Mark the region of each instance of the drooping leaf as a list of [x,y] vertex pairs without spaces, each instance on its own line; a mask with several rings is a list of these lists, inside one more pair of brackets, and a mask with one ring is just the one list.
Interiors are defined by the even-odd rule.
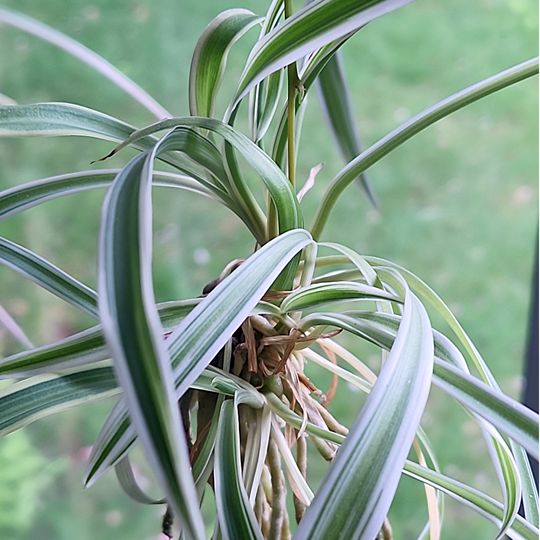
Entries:
[[[113,117],[85,107],[64,103],[40,103],[42,104],[23,105],[12,107],[0,107],[0,137],[11,137],[72,136],[83,136],[116,142],[122,142],[137,130],[133,127]],[[198,180],[209,188],[216,188],[201,175],[201,167],[194,166],[193,161],[179,153],[162,155],[163,161],[175,167],[184,173]],[[150,136],[137,139],[133,145],[136,149],[144,151],[153,148],[157,142],[156,138]]]
[[28,377],[48,372],[54,372],[90,364],[108,359],[110,355],[106,347],[101,327],[98,326],[76,334],[58,342],[19,353],[0,360],[0,378]]
[[[105,344],[101,324],[87,330],[77,333],[62,340],[13,355],[0,360],[0,378],[16,378],[32,376],[45,372],[55,372],[78,366],[90,364],[110,358],[110,354]],[[186,315],[199,303],[201,299],[192,299],[184,301],[162,303],[157,306],[164,331],[174,329]]]
[[539,427],[538,414],[500,392],[495,390],[476,378],[442,361],[437,361],[434,370],[435,377],[434,382],[446,392],[459,401],[468,409],[480,415],[527,450],[532,456],[538,459],[538,437]]
[[[361,153],[360,139],[356,127],[348,86],[346,81],[340,52],[338,51],[328,62],[317,78],[319,98],[325,120],[333,135],[339,150],[347,164]],[[366,171],[357,176],[357,182],[374,208],[378,208],[378,202]]]
[[99,311],[107,344],[111,352],[117,374],[130,415],[156,478],[187,538],[196,540],[205,538],[203,521],[196,499],[195,485],[191,474],[187,445],[177,404],[170,360],[162,335],[162,330],[154,301],[152,275],[151,165],[155,150],[151,153],[144,153],[131,160],[114,181],[104,203],[101,223],[98,273]]
[[[212,173],[220,182],[219,186],[224,192],[229,183],[229,180],[223,164],[223,159],[221,153],[210,140],[197,132],[196,130],[180,126],[173,131],[169,136],[170,149],[178,150],[184,153],[198,164],[202,165]],[[159,156],[165,151],[160,149]]]
[[[499,391],[499,386],[484,360],[449,308],[430,287],[415,275],[393,263],[373,257],[368,257],[365,259],[377,269],[384,268],[392,268],[398,270],[407,281],[410,286],[424,301],[435,309],[449,325],[467,352],[470,359],[479,371],[483,381],[493,388]],[[510,441],[512,452],[516,457],[516,465],[519,471],[519,475],[523,480],[524,491],[523,496],[527,498],[526,506],[531,504],[531,498],[535,503],[538,499],[538,492],[535,487],[535,481],[530,468],[523,457],[523,449],[516,446],[514,442]],[[466,364],[463,370],[468,371]]]
[[330,283],[317,284],[305,287],[291,294],[282,302],[281,307],[282,312],[299,311],[324,304],[334,302],[356,300],[378,300],[383,299],[401,303],[402,299],[381,289],[360,283],[350,282],[336,282]]
[[[499,502],[483,493],[454,479],[444,475],[439,472],[428,469],[408,460],[404,467],[404,473],[413,478],[415,478],[430,485],[443,492],[472,509],[492,522],[499,527],[503,520],[504,512],[503,505]],[[538,529],[533,526],[520,516],[518,514],[507,532],[508,536],[514,540],[536,540],[539,534]]]
[[[446,338],[434,330],[435,356],[457,365],[459,369],[453,370],[455,387],[450,388],[449,393],[460,401],[471,412],[477,416],[477,420],[486,436],[486,441],[491,451],[493,463],[499,473],[501,486],[505,499],[505,515],[497,538],[501,538],[519,510],[520,484],[516,463],[511,451],[497,431],[477,415],[476,411],[481,411],[480,416],[488,418],[491,423],[505,432],[511,431],[519,440],[528,440],[531,428],[522,429],[532,419],[521,416],[519,423],[507,421],[510,417],[519,416],[520,411],[513,411],[516,402],[504,403],[508,398],[502,396],[503,400],[495,398],[498,392],[490,392],[490,387],[477,380],[476,389],[471,396],[461,390],[474,383],[472,376],[464,384],[460,376],[461,372],[467,378],[467,366],[459,350]],[[387,349],[399,327],[399,317],[384,313],[349,312],[345,314],[333,316],[339,326],[341,317],[347,327]],[[445,390],[449,388],[440,379],[437,373],[442,363],[436,359],[434,370],[433,381]],[[351,317],[360,319],[365,323],[359,326],[351,321]],[[316,314],[305,318],[317,318]],[[494,399],[498,404],[493,404]],[[537,418],[534,423],[538,423]]]
[[146,494],[139,485],[136,479],[129,459],[129,455],[125,455],[115,466],[115,470],[118,481],[121,487],[128,496],[133,500],[142,504],[151,505],[166,503],[165,499],[154,499]]
[[302,218],[297,200],[291,188],[289,181],[280,169],[266,154],[244,135],[231,126],[214,119],[199,117],[186,117],[172,119],[154,124],[134,133],[112,152],[117,152],[124,147],[135,143],[140,140],[144,140],[152,134],[162,130],[171,129],[179,126],[196,127],[212,131],[222,137],[231,145],[238,150],[261,177],[274,201],[279,212],[279,229],[280,233],[302,226]]
[[378,280],[377,274],[369,264],[366,259],[351,249],[339,244],[330,242],[318,242],[319,247],[327,247],[341,253],[353,264],[354,264],[369,285],[375,285]]
[[295,540],[341,538],[371,540],[376,537],[386,516],[398,484],[402,468],[415,435],[426,402],[431,380],[433,356],[433,342],[431,328],[426,312],[418,300],[411,293],[407,293],[402,321],[396,339],[379,377],[342,447],[335,457],[319,490],[295,533]]
[[[42,203],[51,200],[74,193],[91,189],[108,187],[121,169],[87,171],[56,176],[16,186],[0,193],[0,221],[4,220]],[[188,177],[173,173],[155,171],[153,175],[153,185],[158,186],[184,189],[215,200],[221,201],[196,181]]]
[[[427,483],[451,496],[479,513],[497,525],[501,525],[504,515],[504,508],[502,504],[486,495],[455,480],[440,474],[439,472],[426,469],[411,461],[406,460],[403,471],[407,475]],[[537,540],[539,530],[518,515],[508,531],[508,535],[514,540]],[[266,395],[268,404],[274,412],[292,426],[299,428],[302,424],[302,417],[293,412],[272,393]],[[308,422],[305,431],[337,444],[343,444],[346,439],[343,435],[324,430]]]
[[299,321],[298,326],[301,330],[306,330],[314,326],[335,326],[364,339],[382,348],[389,350],[393,344],[395,334],[378,327],[359,317],[352,316],[346,313],[323,313],[317,312],[304,317]]
[[95,318],[98,318],[97,309],[97,296],[94,291],[54,265],[31,251],[19,245],[4,238],[0,238],[0,262],[8,266],[20,274],[30,279],[43,288]]
[[240,442],[239,426],[235,402],[227,400],[222,404],[216,440],[214,474],[217,514],[223,536],[227,540],[245,539],[250,540],[262,540],[263,538],[253,510],[251,506],[242,480],[241,467]]
[[0,21],[11,25],[36,36],[41,39],[57,46],[88,65],[108,79],[131,96],[159,119],[172,116],[145,91],[106,60],[77,41],[46,25],[27,16],[4,7],[0,7]]
[[[538,437],[538,415],[529,409],[504,394],[500,390],[492,388],[463,369],[466,365],[460,352],[451,341],[438,332],[433,331],[435,361],[433,371],[433,382],[471,411],[479,415],[528,450],[534,456],[538,455],[537,441]],[[355,312],[347,312],[343,314],[335,314],[323,316],[316,314],[306,317],[302,325],[322,323],[334,323],[365,336],[372,341],[388,348],[393,341],[400,324],[400,316],[383,313]],[[361,325],[353,324],[354,319],[363,321]]]
[[[14,107],[0,107],[0,137],[67,136],[87,136],[112,141],[122,141],[131,135],[135,130],[132,126],[110,116],[88,108],[77,105],[65,103],[42,103],[38,104],[22,105]],[[156,140],[152,138],[147,138],[139,142],[141,149],[146,150],[155,144]]]
[[115,377],[113,369],[109,366],[95,365],[88,367],[84,366],[56,374],[41,375],[20,381],[0,390],[0,438],[37,420],[58,412],[83,404],[88,403],[116,395],[120,392]]

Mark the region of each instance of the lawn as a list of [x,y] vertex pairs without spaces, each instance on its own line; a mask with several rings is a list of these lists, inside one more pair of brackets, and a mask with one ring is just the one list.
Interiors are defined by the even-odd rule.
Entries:
[[[522,385],[523,356],[538,213],[538,82],[530,79],[440,121],[369,170],[381,207],[376,212],[352,185],[328,224],[323,240],[338,240],[362,253],[391,259],[421,276],[451,306],[507,393],[519,398]],[[420,0],[363,28],[343,49],[357,124],[365,146],[371,144],[416,113],[464,87],[538,54],[538,3],[533,0],[451,0],[447,2]],[[128,539],[158,539],[161,507],[142,507],[124,497],[112,473],[84,493],[80,485],[85,455],[112,405],[102,403],[47,418],[0,441],[0,537],[7,540]],[[217,12],[237,5],[231,1],[190,3],[167,0],[97,0],[91,4],[80,0],[1,0],[2,4],[32,16],[74,37],[109,60],[144,88],[176,116],[188,114],[187,83],[191,54],[199,34]],[[155,190],[155,289],[159,301],[194,297],[233,259],[249,255],[254,243],[234,216],[218,206],[203,214],[210,203],[190,195]],[[6,26],[0,26],[0,92],[21,103],[63,101],[93,107],[142,128],[154,119],[104,78],[59,50]],[[0,235],[34,250],[94,288],[99,211],[103,190],[50,202],[0,224]],[[497,495],[493,471],[485,467],[486,450],[473,426],[458,406],[434,390],[422,423],[437,449],[442,470]],[[0,140],[0,189],[41,178],[83,169],[110,150],[112,144],[82,139]],[[13,315],[36,345],[50,342],[92,325],[92,321],[3,266],[0,270],[0,303]],[[326,164],[303,202],[308,223],[327,184],[344,164],[328,138],[314,92],[305,119],[299,157],[299,183],[318,162]],[[404,479],[390,516],[397,539],[416,539],[428,514],[421,503],[422,487]],[[448,502],[443,538],[491,539],[495,529],[464,508]],[[354,394],[342,384],[333,405],[335,413],[352,419],[360,406],[350,407]],[[237,77],[243,65],[249,34],[233,49],[227,73]],[[7,355],[19,350],[15,341],[0,328],[0,354]],[[244,0],[242,6],[263,15],[266,6],[261,0]],[[132,153],[128,150],[110,161],[110,167],[122,165]],[[367,362],[376,362],[368,347],[356,350]],[[223,93],[229,96],[235,88],[224,83]]]

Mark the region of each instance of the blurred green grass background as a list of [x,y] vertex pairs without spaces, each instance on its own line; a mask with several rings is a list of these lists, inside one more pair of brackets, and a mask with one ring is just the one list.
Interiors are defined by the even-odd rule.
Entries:
[[[407,267],[428,282],[452,308],[494,372],[505,392],[519,398],[534,246],[537,225],[538,127],[538,81],[529,80],[477,103],[436,124],[369,170],[382,207],[380,214],[372,209],[353,186],[338,204],[324,235],[325,240],[339,241],[363,253],[387,258]],[[373,143],[409,117],[454,92],[538,54],[538,4],[533,0],[452,0],[445,3],[421,0],[366,26],[343,49],[358,127],[365,145]],[[103,402],[44,419],[0,441],[0,539],[14,540],[158,539],[162,509],[137,505],[123,495],[112,473],[84,492],[80,486],[85,454],[98,432],[112,404]],[[2,5],[19,10],[62,31],[106,57],[176,115],[187,115],[187,80],[191,55],[197,38],[214,15],[230,7],[245,7],[263,15],[266,5],[260,0],[193,2],[166,0],[97,0],[91,3],[80,0],[2,0]],[[189,194],[155,190],[155,289],[159,301],[195,296],[232,259],[248,255],[254,244],[236,217],[225,210]],[[66,101],[92,107],[140,127],[154,120],[141,107],[90,69],[50,45],[4,25],[0,27],[0,92],[20,102]],[[0,224],[0,234],[39,253],[89,285],[95,286],[96,248],[100,204],[105,193],[95,191],[48,203]],[[498,495],[479,432],[457,405],[434,389],[422,423],[437,448],[443,472]],[[89,162],[105,154],[112,145],[87,139],[0,140],[0,189],[53,175],[90,168]],[[2,266],[0,270],[0,300],[37,345],[50,342],[93,324],[91,320]],[[329,181],[343,165],[324,126],[314,93],[308,107],[300,150],[298,175],[301,183],[313,165],[325,162],[316,184],[303,201],[308,224]],[[421,485],[404,478],[390,515],[397,539],[415,539],[426,518]],[[489,539],[496,529],[463,507],[448,501],[442,539]],[[220,103],[225,104],[240,72],[253,31],[233,49]],[[350,424],[361,403],[343,383],[332,406],[335,414]],[[0,328],[0,354],[7,355],[19,350],[13,339]],[[347,343],[367,362],[376,362],[373,350],[347,339]],[[128,149],[106,166],[121,166],[131,154]],[[137,462],[143,476],[152,483],[142,459]],[[310,471],[320,480],[322,468],[317,465]]]

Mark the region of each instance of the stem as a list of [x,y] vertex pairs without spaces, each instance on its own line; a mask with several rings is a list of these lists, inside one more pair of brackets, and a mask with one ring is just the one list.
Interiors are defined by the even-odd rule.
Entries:
[[267,458],[267,462],[270,470],[272,486],[272,511],[270,525],[270,532],[268,538],[270,540],[280,540],[285,510],[285,487],[282,479],[281,458],[277,445],[272,436],[270,437]]
[[263,490],[263,510],[261,524],[261,528],[264,538],[268,538],[270,531],[270,522],[272,509],[269,503],[272,497],[271,476],[268,466],[264,463],[262,473],[260,486]]
[[268,192],[267,199],[267,207],[268,211],[267,220],[267,242],[278,236],[279,232],[278,219],[277,211],[273,200],[270,194]]
[[[291,540],[291,533],[290,529],[289,516],[287,512],[285,510],[284,514],[281,532],[281,535],[280,540]],[[285,478],[283,472],[281,472],[282,482],[283,482],[283,486],[285,486]]]
[[[295,186],[295,151],[294,146],[295,140],[294,131],[295,109],[296,86],[298,79],[296,67],[296,63],[294,62],[287,67],[288,83],[288,99],[287,103],[288,111],[288,173],[289,179],[293,187]],[[292,15],[292,0],[285,0],[285,20]]]
[[[265,396],[267,400],[267,404],[273,412],[284,420],[293,427],[300,430],[304,425],[302,417],[301,417],[289,409],[276,395],[271,392],[264,392]],[[345,436],[335,433],[323,428],[319,427],[309,422],[305,426],[305,431],[309,434],[314,435],[318,437],[341,445],[345,440]]]
[[337,448],[335,444],[330,443],[324,439],[318,437],[311,434],[308,434],[311,441],[321,456],[327,461],[331,462],[335,456],[337,451]]
[[329,429],[344,436],[348,435],[349,431],[346,427],[339,423],[324,406],[317,402],[318,401],[313,400],[315,407],[323,419],[325,423]]
[[264,511],[264,501],[265,497],[263,489],[261,485],[258,486],[254,508],[255,515],[258,523],[262,530],[263,517]]
[[[307,470],[307,448],[306,437],[303,433],[297,440],[297,451],[296,460],[300,471],[303,477],[306,478]],[[304,504],[294,495],[293,500],[295,511],[295,515],[296,523],[299,524],[301,519],[304,515],[306,509],[306,505]]]
[[538,74],[538,57],[504,71],[467,88],[443,100],[422,112],[403,124],[363,152],[346,166],[335,178],[325,194],[318,210],[311,228],[313,239],[318,240],[327,221],[330,213],[344,189],[358,176],[393,150],[421,131],[450,114],[480,99],[506,87],[532,76]]

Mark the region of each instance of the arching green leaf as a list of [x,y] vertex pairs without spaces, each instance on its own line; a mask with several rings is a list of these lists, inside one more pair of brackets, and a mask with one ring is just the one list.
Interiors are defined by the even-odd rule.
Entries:
[[443,100],[415,116],[367,149],[360,155],[349,163],[334,179],[324,196],[320,204],[311,229],[313,235],[315,239],[319,238],[330,213],[337,200],[343,191],[356,177],[406,141],[424,129],[452,113],[478,100],[506,87],[538,74],[538,57],[513,67],[465,89]]
[[139,485],[136,479],[129,459],[129,455],[126,455],[116,464],[115,469],[116,475],[119,483],[124,492],[133,500],[142,504],[151,505],[167,503],[165,499],[157,500],[148,496]]
[[93,364],[93,366],[83,366],[57,374],[38,375],[13,384],[0,390],[0,438],[33,422],[54,413],[60,412],[76,406],[106,398],[120,393],[113,370],[110,366]]
[[[328,62],[317,78],[317,86],[319,93],[319,101],[323,111],[323,115],[336,141],[338,148],[347,164],[361,153],[360,139],[356,128],[350,95],[343,68],[341,55],[339,50]],[[357,182],[372,205],[377,209],[378,203],[370,181],[365,171],[357,177]]]
[[50,292],[93,317],[98,319],[97,308],[97,296],[94,291],[35,253],[11,241],[0,238],[0,262],[8,266]]
[[[110,354],[105,344],[101,324],[59,341],[19,353],[0,360],[0,378],[17,378],[31,376],[46,372],[56,372],[82,365],[86,365],[110,358]],[[199,303],[201,299],[192,299],[185,301],[163,303],[157,306],[162,326],[165,331],[175,328],[188,313]]]
[[248,60],[238,87],[234,103],[236,104],[259,82],[271,73],[290,64],[316,50],[358,29],[369,22],[408,3],[413,0],[317,0],[297,12],[277,26],[255,45]]
[[227,400],[222,404],[216,440],[214,474],[217,513],[222,533],[227,540],[239,539],[254,540],[262,540],[263,536],[257,523],[255,515],[249,501],[242,479],[239,425],[235,403],[231,400]]
[[435,377],[434,382],[470,410],[481,416],[526,449],[537,460],[539,456],[538,447],[538,441],[539,423],[537,414],[499,391],[494,390],[486,384],[472,376],[442,361],[437,361],[434,370]]
[[306,287],[292,293],[282,302],[281,309],[283,313],[294,311],[299,311],[324,304],[334,302],[356,300],[389,300],[401,303],[402,299],[381,289],[360,283],[350,282],[335,282],[329,283],[317,284]]
[[[122,142],[137,130],[128,124],[106,114],[81,106],[64,103],[42,103],[40,104],[24,105],[13,107],[0,107],[0,137],[80,136],[91,137],[109,141]],[[179,153],[160,156],[162,160],[201,182],[205,186],[216,191],[216,187],[204,178],[204,172],[202,168],[194,165],[192,160]],[[157,142],[156,138],[150,136],[137,139],[133,147],[142,151],[152,149]]]
[[433,343],[431,327],[426,313],[419,301],[411,293],[407,293],[402,321],[396,339],[379,377],[342,447],[334,459],[320,488],[308,509],[295,534],[296,540],[341,538],[371,540],[377,536],[391,503],[409,450],[416,432],[428,395],[432,373]]
[[[16,186],[0,193],[0,221],[4,220],[42,203],[70,194],[91,189],[109,187],[120,169],[101,170],[87,171],[56,176]],[[155,171],[153,175],[153,185],[158,186],[184,189],[218,201],[223,202],[192,178],[173,173]]]
[[159,119],[172,116],[145,91],[106,60],[94,52],[75,40],[48,26],[27,16],[4,7],[0,7],[0,21],[11,25],[36,36],[41,39],[57,46],[88,65],[108,79],[131,96]]
[[98,286],[100,297],[99,311],[107,344],[112,356],[117,374],[130,415],[153,471],[176,518],[181,522],[184,533],[189,539],[200,540],[205,538],[204,525],[196,500],[195,486],[191,474],[187,445],[177,404],[171,366],[154,300],[152,276],[152,212],[151,193],[152,163],[159,144],[153,152],[141,154],[132,160],[116,178],[107,195],[103,208],[99,247]]
[[222,137],[238,151],[239,151],[260,176],[266,186],[278,209],[279,217],[279,229],[280,233],[302,226],[303,221],[297,200],[291,188],[290,182],[279,168],[264,152],[245,136],[231,126],[214,119],[199,117],[186,117],[172,119],[154,124],[134,133],[115,149],[111,154],[115,153],[127,146],[134,144],[140,140],[144,140],[152,134],[163,130],[170,129],[180,126],[197,127],[212,131]]
[[262,19],[246,9],[230,9],[220,14],[212,20],[201,35],[196,45],[191,64],[189,80],[189,96],[190,112],[192,116],[203,116],[212,117],[214,109],[216,95],[222,79],[229,51],[233,44]]

